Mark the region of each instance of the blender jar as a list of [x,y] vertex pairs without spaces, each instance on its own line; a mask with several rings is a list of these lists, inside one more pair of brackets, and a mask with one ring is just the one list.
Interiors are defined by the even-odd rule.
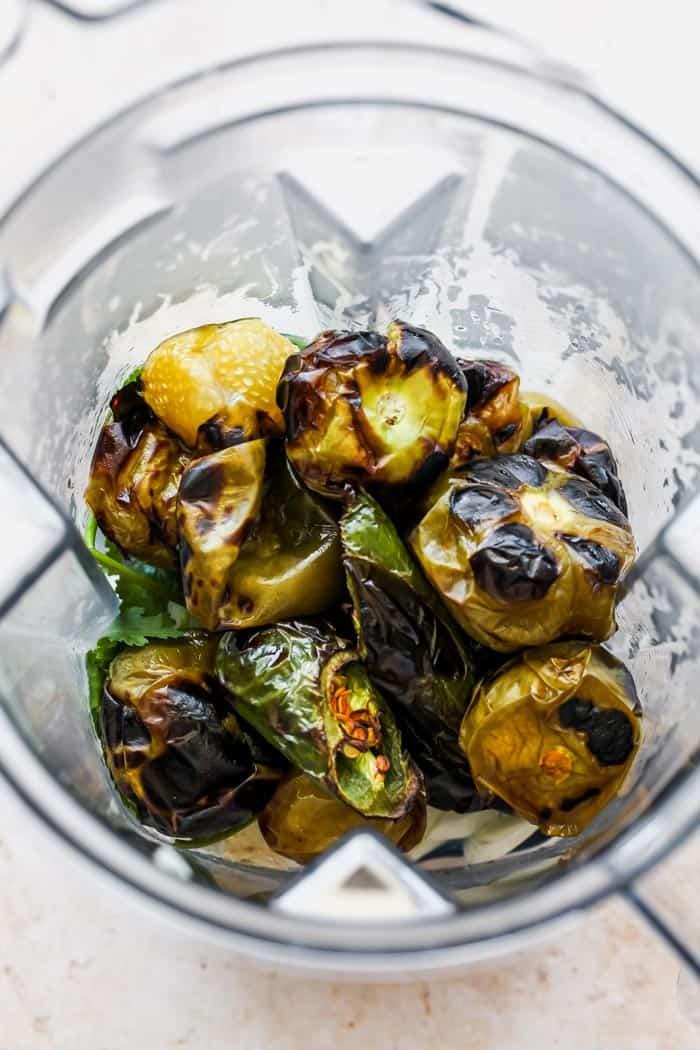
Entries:
[[[37,813],[85,855],[183,923],[194,923],[255,958],[323,972],[374,974],[443,970],[512,946],[614,890],[625,892],[671,937],[633,882],[696,823],[700,809],[700,779],[693,769],[700,744],[700,709],[694,694],[700,668],[699,586],[700,378],[696,347],[700,326],[698,183],[687,170],[558,67],[534,61],[520,45],[414,5],[403,5],[400,20],[371,32],[377,5],[361,0],[347,20],[310,2],[295,4],[294,25],[260,26],[230,59],[173,82],[106,122],[42,173],[6,214],[0,228],[0,361],[0,484],[6,510],[0,559],[0,764]],[[355,832],[303,872],[265,850],[248,831],[212,848],[181,851],[136,824],[114,798],[89,718],[83,657],[114,616],[116,598],[82,546],[83,493],[93,446],[112,391],[162,338],[191,326],[258,315],[280,330],[310,336],[327,327],[382,327],[395,316],[430,328],[459,353],[498,359],[522,372],[525,388],[553,395],[609,439],[619,459],[640,554],[619,610],[620,630],[610,644],[635,676],[646,719],[644,743],[622,795],[576,840],[548,840],[522,821],[501,813],[433,817],[427,838],[406,860],[372,833]],[[691,964],[694,949],[678,944]]]

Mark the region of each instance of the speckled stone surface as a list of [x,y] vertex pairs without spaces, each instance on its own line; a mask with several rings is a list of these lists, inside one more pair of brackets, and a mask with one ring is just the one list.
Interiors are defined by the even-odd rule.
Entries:
[[[479,966],[458,979],[391,985],[338,984],[261,972],[222,949],[184,934],[100,877],[53,838],[4,786],[0,786],[0,1050],[173,1050],[177,1047],[258,1050],[418,1050],[428,1046],[448,1050],[526,1050],[542,1046],[574,1050],[696,1050],[700,1045],[700,989],[665,946],[621,899],[610,900],[559,935],[510,957]],[[211,50],[212,25],[217,27],[217,54],[225,55],[227,37],[246,31],[243,5],[224,0],[172,0],[148,5],[148,31],[134,34],[126,15],[108,33],[92,28],[89,49],[67,18],[36,2],[23,46],[0,71],[3,144],[13,165],[0,164],[0,211],[36,169],[110,109],[117,109],[162,79],[153,29],[167,6],[170,19],[157,23],[181,58],[181,73]],[[697,4],[668,0],[661,15],[658,6],[597,0],[575,7],[551,0],[528,6],[513,0],[474,0],[467,8],[537,38],[549,52],[594,69],[609,92],[700,168],[697,122],[683,106],[697,91]],[[700,909],[691,910],[686,894],[700,871],[700,837],[696,835],[649,883],[650,892],[682,926],[700,940]],[[293,19],[293,5],[279,1],[278,16]],[[129,77],[124,77],[124,47],[130,54]]]
[[[420,1050],[430,1046],[447,1050],[527,1050],[540,1046],[570,1050],[697,1050],[700,1040],[700,994],[690,980],[680,977],[679,963],[622,901],[611,901],[586,916],[563,936],[501,960],[483,965],[456,979],[395,985],[340,984],[263,972],[221,950],[184,934],[108,884],[53,839],[3,787],[0,794],[3,819],[0,837],[0,933],[0,1050],[98,1050],[202,1048],[209,1050],[330,1050]],[[676,877],[698,872],[700,839],[667,877],[672,887]]]

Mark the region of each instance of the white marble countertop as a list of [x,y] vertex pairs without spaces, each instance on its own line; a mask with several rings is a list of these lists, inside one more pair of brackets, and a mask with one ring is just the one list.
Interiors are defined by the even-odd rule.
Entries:
[[[205,1048],[337,1050],[439,1047],[448,1050],[524,1050],[536,1046],[582,1050],[693,1050],[700,1045],[700,993],[667,948],[621,900],[611,900],[582,918],[578,927],[509,958],[482,965],[459,979],[399,985],[343,985],[261,972],[220,948],[184,935],[107,882],[55,840],[1,783],[0,880],[0,1050],[95,1050]],[[686,0],[670,0],[663,6],[620,0],[614,5],[598,0],[575,6],[551,0],[526,5],[513,0],[475,0],[462,6],[538,39],[548,52],[594,71],[610,96],[700,169],[696,113],[689,108],[698,98],[697,7]],[[5,146],[14,163],[0,165],[0,209],[17,192],[39,160],[47,160],[99,117],[106,96],[114,107],[143,92],[158,73],[152,38],[130,33],[128,15],[106,34],[93,26],[88,50],[78,40],[74,24],[37,1],[23,46],[0,71],[0,108]],[[211,34],[212,17],[232,32],[241,31],[241,5],[225,0],[168,0],[168,35],[194,63]],[[654,878],[658,893],[672,900],[675,886],[696,878],[700,865],[700,836],[695,836]],[[131,74],[125,80],[120,55],[128,41]],[[149,18],[166,15],[164,2],[151,4]],[[288,0],[279,0],[280,16],[291,13]]]

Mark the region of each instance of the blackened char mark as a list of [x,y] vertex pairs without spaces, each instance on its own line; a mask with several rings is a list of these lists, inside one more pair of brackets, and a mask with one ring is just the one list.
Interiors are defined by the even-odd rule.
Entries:
[[490,401],[499,391],[510,384],[517,378],[513,371],[497,362],[488,360],[462,360],[459,365],[467,382],[468,390],[468,397],[466,409],[467,414],[477,411]]
[[582,450],[571,428],[563,427],[558,420],[552,419],[544,423],[523,446],[523,450],[526,454],[538,459],[548,459],[558,463],[563,466],[572,466],[580,455]]
[[559,533],[558,537],[566,544],[595,576],[601,584],[614,585],[619,579],[621,564],[619,556],[612,550],[594,541],[579,536]]
[[133,433],[129,434],[125,431],[124,424],[120,422],[115,422],[104,426],[99,436],[95,450],[91,467],[91,475],[99,473],[115,479],[138,444],[142,431],[137,435]]
[[628,511],[628,504],[622,484],[616,472],[616,468],[609,451],[601,450],[602,451],[591,452],[581,456],[576,466],[576,471],[599,488],[608,499],[626,516]]
[[244,443],[246,439],[246,434],[243,428],[239,426],[230,427],[224,418],[215,416],[200,425],[197,432],[197,448],[204,452],[215,452]]
[[471,557],[470,562],[477,584],[493,598],[504,603],[527,602],[543,598],[559,575],[559,566],[552,552],[537,541],[531,529],[518,523],[498,527],[491,532],[487,539]]
[[634,747],[634,731],[630,717],[624,712],[615,708],[600,708],[594,705],[592,701],[581,697],[574,697],[559,708],[558,716],[561,727],[572,729],[585,734],[588,748],[602,766],[622,765],[629,757]]
[[473,484],[455,488],[449,498],[450,515],[469,533],[476,531],[485,524],[501,521],[517,513],[520,508],[519,501],[500,487],[484,484]]
[[199,461],[194,462],[184,474],[180,486],[179,494],[180,500],[192,504],[197,504],[208,509],[215,507],[222,494],[226,481],[226,476],[224,465],[219,462],[213,463],[205,458]]
[[415,472],[407,486],[412,491],[417,491],[425,488],[433,482],[446,468],[449,462],[449,455],[436,444],[432,450],[423,461]]
[[582,428],[564,426],[556,419],[542,417],[535,432],[524,446],[524,452],[537,458],[551,460],[585,478],[602,491],[617,507],[623,514],[627,515],[627,502],[623,487],[618,475],[617,463],[608,444],[598,435]]
[[396,319],[389,328],[397,327],[399,331],[397,350],[400,360],[412,371],[417,368],[428,366],[437,371],[442,371],[457,388],[467,393],[467,382],[459,365],[448,349],[436,335],[426,329],[411,325]]
[[493,433],[493,441],[495,446],[499,447],[510,441],[519,429],[519,423],[510,423]]
[[351,368],[365,362],[376,370],[382,370],[388,357],[386,337],[374,331],[340,331],[325,331],[305,349],[301,355],[304,370],[326,367]]
[[630,529],[629,522],[615,504],[592,483],[578,478],[572,478],[556,489],[578,512],[588,517],[603,521],[626,530]]
[[511,491],[515,491],[526,485],[534,488],[542,486],[546,480],[547,474],[545,467],[534,458],[523,454],[497,456],[484,459],[478,459],[470,463],[464,474],[467,479],[499,485]]
[[140,381],[129,382],[111,398],[110,406],[115,422],[121,424],[123,434],[130,447],[135,447],[145,426],[157,418],[142,397]]

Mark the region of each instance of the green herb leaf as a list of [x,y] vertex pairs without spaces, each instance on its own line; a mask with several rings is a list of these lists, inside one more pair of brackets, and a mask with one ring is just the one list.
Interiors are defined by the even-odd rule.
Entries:
[[140,365],[133,369],[123,380],[120,389],[122,389],[132,383],[140,381],[145,365]]
[[287,333],[281,333],[282,335],[300,349],[305,349],[308,344],[308,340],[302,337],[293,334]]
[[[135,647],[146,645],[149,640],[177,638],[182,636],[190,626],[187,622],[188,618],[185,608],[171,603],[169,608],[154,614],[147,614],[143,608],[134,606],[122,606],[119,614],[105,637],[123,645]],[[170,612],[170,607],[177,608],[177,614],[173,617]]]
[[147,644],[150,640],[179,638],[189,630],[201,628],[190,616],[184,604],[181,582],[178,574],[150,566],[135,559],[126,560],[117,547],[108,540],[104,541],[104,551],[97,548],[97,521],[90,513],[84,532],[85,543],[99,566],[113,581],[120,600],[120,611],[106,634],[86,656],[86,666],[88,678],[90,712],[99,737],[99,715],[102,692],[111,661],[124,646],[139,647]]
[[90,712],[97,735],[100,737],[100,704],[105,681],[107,677],[110,663],[121,647],[121,643],[107,636],[99,640],[95,648],[86,655],[86,665],[89,688],[89,704]]
[[[84,533],[84,540],[93,557],[105,573],[114,579],[115,588],[124,608],[138,608],[147,616],[159,615],[171,605],[184,609],[184,600],[181,578],[178,573],[152,566],[131,557],[127,559],[111,541],[104,539],[104,550],[97,548],[97,523],[93,515],[89,514]],[[178,615],[177,622],[182,630],[199,628],[199,624],[190,618],[184,620]]]

